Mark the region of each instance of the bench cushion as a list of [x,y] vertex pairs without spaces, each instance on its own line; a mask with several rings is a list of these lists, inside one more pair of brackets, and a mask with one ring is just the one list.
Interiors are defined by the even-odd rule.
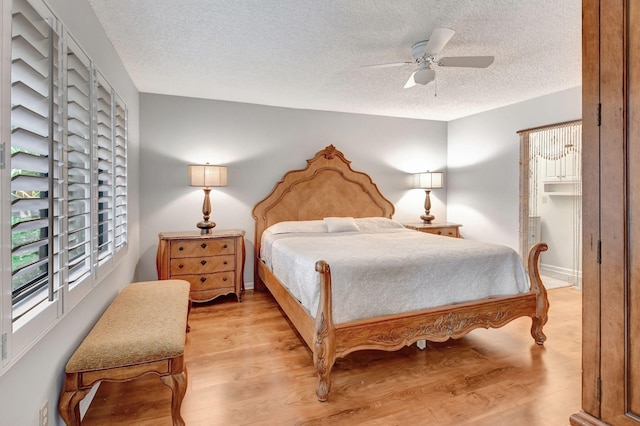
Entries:
[[183,355],[184,351],[189,301],[189,282],[182,280],[163,280],[134,283],[126,286],[110,305],[71,357],[66,366],[66,372],[71,373],[120,367],[162,360]]

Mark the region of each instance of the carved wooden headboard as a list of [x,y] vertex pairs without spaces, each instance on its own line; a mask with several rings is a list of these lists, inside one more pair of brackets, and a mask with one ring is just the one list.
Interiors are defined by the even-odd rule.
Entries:
[[317,153],[314,158],[307,160],[307,168],[287,172],[267,197],[255,205],[252,212],[255,222],[255,260],[258,261],[262,234],[267,227],[282,221],[315,220],[330,216],[373,217],[384,217],[391,218],[394,212],[394,205],[383,196],[368,175],[351,169],[350,162],[332,144]]

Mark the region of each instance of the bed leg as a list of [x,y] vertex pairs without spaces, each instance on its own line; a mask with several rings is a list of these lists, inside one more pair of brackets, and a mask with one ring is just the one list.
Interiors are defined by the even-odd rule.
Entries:
[[316,390],[316,394],[319,401],[323,402],[327,400],[331,385],[331,380],[330,376],[332,368],[335,362],[335,357],[334,336],[330,336],[328,323],[323,315],[320,319],[320,328],[316,332],[316,338],[314,346],[314,364],[318,373],[318,384]]
[[546,289],[540,277],[538,268],[539,264],[539,257],[541,253],[549,248],[546,243],[537,243],[531,249],[528,258],[528,271],[531,287],[531,291],[536,294],[536,309],[535,316],[532,316],[532,321],[531,334],[537,344],[541,345],[545,342],[546,337],[542,330],[548,319],[548,315],[549,303]]
[[332,314],[331,278],[329,265],[324,261],[318,261],[316,264],[316,271],[320,273],[320,299],[316,316],[315,333],[315,339],[313,351],[314,364],[318,373],[318,384],[316,390],[316,394],[319,401],[323,402],[327,400],[331,385],[331,380],[330,376],[332,368],[335,362],[335,328],[333,323]]

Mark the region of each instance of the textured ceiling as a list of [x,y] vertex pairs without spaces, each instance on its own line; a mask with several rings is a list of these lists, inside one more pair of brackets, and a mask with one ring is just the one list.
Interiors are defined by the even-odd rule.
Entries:
[[[581,0],[157,0],[88,0],[140,92],[233,101],[296,108],[371,114],[447,121],[581,85]],[[436,68],[436,84],[402,89],[415,67],[411,65],[385,68],[362,68],[363,65],[411,61],[411,44],[426,39],[437,27],[447,27],[457,31],[439,56],[494,55],[495,61],[488,69]]]

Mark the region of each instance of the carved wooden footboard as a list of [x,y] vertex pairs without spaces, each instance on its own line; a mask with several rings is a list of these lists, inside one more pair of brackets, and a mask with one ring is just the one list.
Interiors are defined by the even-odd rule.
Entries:
[[358,350],[371,349],[393,351],[414,343],[419,340],[427,340],[441,342],[453,338],[460,338],[476,328],[499,328],[519,317],[528,316],[532,318],[531,334],[537,344],[542,345],[546,339],[542,329],[547,320],[549,306],[546,289],[540,279],[538,268],[538,259],[541,252],[547,250],[546,243],[537,243],[530,251],[528,261],[531,287],[529,293],[505,297],[493,298],[439,307],[341,324],[334,324],[332,317],[331,276],[330,267],[325,261],[316,262],[316,271],[320,273],[321,292],[315,325],[315,340],[312,347],[315,365],[318,373],[317,397],[321,401],[326,401],[331,387],[330,374],[336,359]]

